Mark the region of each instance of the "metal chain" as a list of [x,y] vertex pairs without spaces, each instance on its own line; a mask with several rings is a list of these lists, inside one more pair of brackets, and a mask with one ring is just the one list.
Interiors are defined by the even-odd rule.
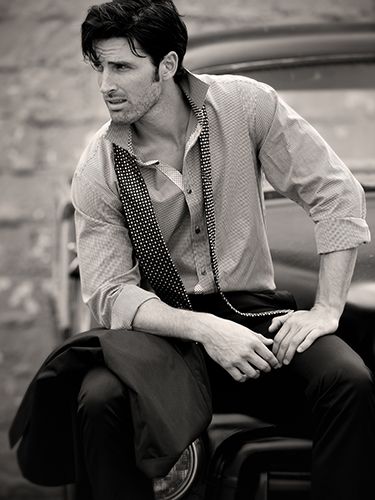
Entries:
[[212,269],[216,287],[219,293],[229,308],[234,312],[245,317],[258,317],[279,315],[288,313],[292,309],[287,309],[273,310],[253,313],[247,312],[242,312],[236,309],[229,301],[222,290],[219,277],[219,268],[216,250],[216,227],[213,194],[211,164],[209,141],[209,131],[207,111],[204,104],[201,111],[186,93],[185,94],[196,115],[201,118],[202,128],[199,138],[199,143],[201,155],[201,165],[202,181],[204,204],[206,221],[208,234]]

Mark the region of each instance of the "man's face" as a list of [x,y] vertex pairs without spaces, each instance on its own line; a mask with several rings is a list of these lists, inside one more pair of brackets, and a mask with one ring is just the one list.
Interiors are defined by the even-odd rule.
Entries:
[[[94,67],[98,73],[97,80],[113,122],[120,124],[130,124],[139,120],[149,113],[159,101],[162,91],[162,84],[156,77],[155,68],[149,56],[139,57],[133,54],[126,38],[113,38],[96,43],[95,49],[99,62]],[[138,47],[137,52],[141,55],[145,55]]]

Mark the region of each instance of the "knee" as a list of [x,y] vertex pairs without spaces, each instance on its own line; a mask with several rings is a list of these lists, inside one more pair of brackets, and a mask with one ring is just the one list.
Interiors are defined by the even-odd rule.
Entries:
[[322,373],[320,383],[321,389],[328,394],[341,395],[346,402],[353,401],[357,402],[364,398],[373,397],[374,391],[373,377],[371,372],[358,355],[350,359],[344,359],[339,362],[330,364]]
[[119,406],[118,402],[121,401],[121,406],[126,407],[126,402],[128,398],[128,393],[126,388],[116,376],[105,367],[100,366],[92,369],[86,374],[82,381],[81,387],[78,396],[78,413],[90,418],[100,419],[102,417],[113,411],[114,407]]

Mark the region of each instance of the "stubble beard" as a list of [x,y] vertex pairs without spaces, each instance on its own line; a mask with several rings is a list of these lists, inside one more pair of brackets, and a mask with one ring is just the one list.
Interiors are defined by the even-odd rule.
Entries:
[[154,78],[151,83],[149,91],[143,99],[139,99],[133,106],[127,102],[129,105],[129,109],[127,111],[126,109],[118,111],[109,110],[111,119],[114,124],[123,125],[130,125],[140,120],[150,113],[160,101],[162,93],[162,87],[159,80]]

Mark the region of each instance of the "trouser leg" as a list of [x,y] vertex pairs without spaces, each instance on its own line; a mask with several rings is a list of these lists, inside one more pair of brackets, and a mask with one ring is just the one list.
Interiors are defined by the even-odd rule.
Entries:
[[306,395],[311,406],[315,431],[313,452],[312,485],[313,498],[317,500],[375,500],[375,402],[372,375],[359,356],[338,337],[331,335],[318,339],[305,353],[295,356],[290,368],[307,380]]
[[98,366],[89,371],[84,378],[81,387],[78,398],[78,420],[83,447],[84,458],[87,472],[95,500],[149,500],[154,499],[151,481],[135,466],[135,461],[133,441],[133,428],[130,410],[128,390],[113,373],[104,366]]
[[[349,346],[336,336],[330,335],[320,338],[304,353],[295,355],[290,365],[260,376],[258,380],[250,380],[244,384],[235,383],[229,375],[208,359],[207,364],[212,385],[214,411],[224,412],[243,411],[260,418],[282,424],[283,432],[293,431],[293,428],[299,425],[298,418],[308,415],[313,419],[314,438],[312,471],[313,479],[313,500],[375,500],[375,404],[373,376],[362,360]],[[257,320],[241,317],[227,310],[223,305],[220,315],[270,337],[268,330],[270,321]],[[220,303],[213,297],[208,299],[211,312],[219,309]],[[301,425],[303,431],[311,426]],[[245,295],[239,303],[246,302]],[[288,412],[288,407],[294,408],[292,412]],[[287,426],[292,419],[292,428]]]
[[[312,488],[314,500],[375,500],[375,404],[373,378],[371,373],[362,360],[349,346],[336,336],[330,335],[319,339],[304,353],[296,355],[289,366],[263,374],[257,380],[250,380],[244,384],[237,383],[222,369],[207,357],[207,365],[212,386],[214,412],[243,412],[277,424],[280,433],[284,435],[306,436],[313,432]],[[254,330],[267,334],[267,324],[254,326]]]

